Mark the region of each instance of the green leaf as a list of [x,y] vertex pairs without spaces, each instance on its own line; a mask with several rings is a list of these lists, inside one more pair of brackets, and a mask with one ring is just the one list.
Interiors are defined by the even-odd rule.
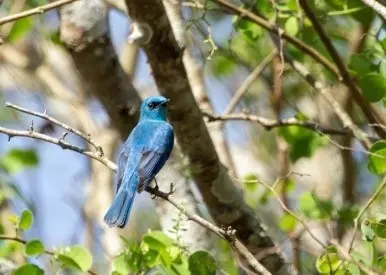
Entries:
[[366,55],[362,54],[355,54],[350,57],[350,62],[349,60],[348,68],[354,72],[357,76],[361,76],[371,72],[372,67],[372,63],[371,62],[367,57]]
[[289,154],[292,161],[294,162],[303,157],[311,157],[317,149],[327,144],[328,144],[328,137],[324,136],[321,136],[317,133],[311,130],[307,129],[297,126],[290,126],[286,127],[280,127],[279,133],[285,140],[289,145]]
[[36,239],[35,240],[31,240],[26,243],[25,250],[25,254],[28,256],[35,256],[39,255],[44,252],[44,246],[40,240]]
[[143,240],[150,248],[155,250],[158,251],[158,250],[166,248],[172,245],[172,240],[166,234],[161,231],[154,231],[147,234],[143,237]]
[[189,269],[192,274],[207,275],[215,275],[216,273],[216,263],[213,257],[206,251],[197,251],[190,255],[190,256],[188,260],[189,264]]
[[36,265],[32,264],[25,264],[21,266],[14,270],[13,269],[12,275],[43,275],[44,273],[45,272]]
[[26,230],[30,228],[33,222],[33,215],[31,211],[27,209],[23,211],[18,222],[17,228],[18,228],[22,230]]
[[377,102],[381,100],[385,95],[386,89],[386,80],[381,74],[372,72],[367,74],[360,78],[359,77],[358,83],[362,91],[363,96],[369,101],[372,102]]
[[0,159],[0,167],[1,167],[11,174],[15,174],[15,173],[19,172],[25,168],[32,167],[36,166],[38,163],[38,158],[36,153],[34,150],[26,149],[28,150],[22,149],[13,149],[9,151],[8,151],[6,155]]
[[373,144],[373,145],[370,150],[371,154],[369,156],[367,167],[370,173],[375,174],[383,174],[386,170],[386,142],[385,140],[381,140]]
[[292,36],[296,36],[297,35],[299,31],[299,27],[298,20],[295,16],[292,16],[288,18],[285,23],[285,30],[288,34]]
[[386,258],[384,257],[380,257],[378,260],[378,265],[379,269],[383,270],[381,271],[386,271]]
[[293,232],[296,226],[297,222],[297,221],[293,216],[287,213],[285,213],[280,219],[279,225],[282,230],[287,233]]
[[88,250],[83,247],[79,245],[74,245],[62,251],[57,255],[58,259],[63,266],[76,269],[80,271],[85,272],[91,268],[92,264],[92,257],[88,251]]
[[32,30],[33,26],[33,18],[31,17],[26,17],[24,18],[18,19],[14,24],[11,29],[8,36],[8,41],[10,42],[14,42],[21,38],[25,35],[30,31]]
[[126,254],[124,253],[123,253],[119,255],[113,260],[113,270],[121,274],[129,274],[130,270],[131,271],[126,258]]
[[377,222],[372,224],[373,230],[375,234],[377,237],[385,239],[386,237],[386,219],[379,219]]
[[363,236],[363,240],[367,241],[368,242],[372,242],[374,239],[375,235],[371,225],[370,221],[366,219],[364,219],[361,224],[361,231]]
[[331,214],[333,209],[332,201],[324,200],[317,198],[315,194],[309,192],[305,192],[307,193],[302,194],[299,200],[299,206],[302,213],[307,217],[313,219],[323,219],[327,218],[332,215]]
[[221,55],[216,55],[212,58],[214,59],[210,62],[213,73],[217,76],[226,76],[230,74],[233,70],[235,67],[235,63],[229,58],[225,56]]
[[254,174],[248,174],[243,177],[243,182],[246,187],[248,191],[253,192],[255,192],[257,189],[258,185],[257,183],[258,179],[256,175]]
[[253,22],[250,21],[245,19],[238,20],[238,16],[233,19],[237,24],[235,29],[240,33],[247,39],[251,42],[255,42],[263,33],[263,31],[261,27]]
[[322,274],[329,274],[333,272],[336,272],[337,268],[341,265],[342,262],[339,256],[336,252],[336,249],[334,252],[334,248],[330,247],[327,251],[317,258],[316,263],[316,269]]

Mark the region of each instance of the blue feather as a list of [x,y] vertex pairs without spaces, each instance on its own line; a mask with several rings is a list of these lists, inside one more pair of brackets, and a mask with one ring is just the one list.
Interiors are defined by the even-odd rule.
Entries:
[[127,224],[134,199],[137,191],[141,193],[163,167],[170,155],[174,144],[174,133],[172,127],[167,121],[167,109],[166,104],[168,100],[161,96],[147,98],[141,105],[141,115],[138,125],[134,128],[126,142],[119,158],[118,175],[118,183],[117,194],[110,208],[104,218],[105,222],[110,226],[117,226],[122,228]]

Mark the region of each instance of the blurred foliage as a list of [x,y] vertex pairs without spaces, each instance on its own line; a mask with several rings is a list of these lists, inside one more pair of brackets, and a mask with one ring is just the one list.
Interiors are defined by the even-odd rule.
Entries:
[[[280,231],[282,235],[291,238],[303,227],[298,218],[323,226],[331,224],[347,232],[353,228],[355,221],[359,222],[362,239],[350,252],[351,257],[370,268],[386,271],[385,249],[382,245],[386,237],[386,218],[382,214],[383,208],[368,213],[360,220],[356,221],[363,202],[358,199],[356,204],[321,198],[311,191],[303,191],[298,197],[293,190],[300,190],[296,178],[291,175],[276,181],[273,186],[274,193],[264,188],[258,175],[253,172],[242,175],[240,180],[248,205],[258,210],[272,202],[278,209],[277,197],[283,199],[287,198],[293,213],[282,211],[279,216],[273,216],[274,223],[270,231]],[[359,0],[318,0],[308,1],[361,91],[365,100],[386,112],[386,42],[384,22],[374,18],[374,12]],[[184,275],[238,274],[238,261],[227,242],[220,240],[216,251],[190,251],[180,236],[182,229],[182,216],[174,220],[175,225],[170,232],[173,238],[160,231],[150,231],[137,240],[122,238],[124,250],[111,261],[113,275],[135,274]],[[202,44],[209,48],[211,58],[206,64],[211,77],[216,77],[222,81],[227,80],[233,90],[249,71],[253,70],[274,49],[269,34],[261,27],[241,16],[210,11],[217,6],[205,0],[208,10],[192,9],[192,14],[200,15],[189,20],[189,25],[202,25],[204,40]],[[300,120],[318,120],[321,112],[317,95],[293,70],[285,65],[281,73],[282,103],[278,115],[272,111],[274,78],[272,67],[268,66],[249,88],[240,105],[247,107],[251,112],[269,116],[294,117]],[[15,255],[21,255],[24,262],[15,269],[12,274],[44,274],[42,257],[49,257],[50,262],[55,262],[59,272],[75,274],[87,271],[100,260],[99,255],[78,244],[52,250],[48,249],[41,238],[31,238],[22,242],[2,240],[0,244],[0,257],[10,259]],[[266,162],[275,175],[279,174],[277,136],[288,145],[288,167],[293,167],[298,161],[312,158],[317,151],[327,147],[332,138],[314,131],[297,126],[283,127],[266,133],[261,127],[253,126],[251,132],[252,139],[256,146],[251,146],[250,151],[258,152],[260,159]],[[11,215],[0,221],[0,239],[11,232],[6,232],[5,223],[12,223],[11,233],[21,240],[26,237],[24,233],[32,228],[34,208],[14,182],[15,176],[39,165],[38,153],[32,148],[14,148],[6,151],[0,158],[0,209],[2,213],[9,208],[7,203],[12,199],[22,200],[28,207],[19,216]],[[332,62],[331,57],[310,22],[299,7],[297,0],[255,0],[238,3],[249,11],[262,13],[269,21],[278,25],[289,35],[296,37]],[[336,246],[329,246],[318,255],[302,252],[300,256],[304,274],[310,274],[315,270],[320,274],[355,275],[363,274],[358,265],[348,261],[343,261]],[[28,38],[40,35],[57,46],[61,45],[58,31],[39,31],[38,21],[46,15],[39,15],[20,19],[13,23],[5,38],[5,42],[15,45]],[[342,91],[338,78],[313,59],[288,42],[285,47],[289,56],[305,65],[315,77],[328,85],[338,87],[335,91]],[[355,165],[362,167],[377,181],[386,173],[386,140],[380,140],[374,143],[362,162],[357,161]],[[359,52],[353,52],[354,31],[367,28],[370,23],[369,33],[359,34],[364,43]],[[232,28],[227,37],[222,37],[215,27],[226,21]],[[31,8],[49,3],[49,0],[27,0],[24,8]],[[367,124],[360,112],[354,108],[353,121],[362,127]],[[10,113],[0,108],[0,123],[11,120]],[[191,177],[186,158],[182,158],[183,175]],[[0,9],[7,13],[15,1],[5,1]],[[311,111],[302,109],[304,101],[312,101]],[[319,166],[323,173],[323,162]]]

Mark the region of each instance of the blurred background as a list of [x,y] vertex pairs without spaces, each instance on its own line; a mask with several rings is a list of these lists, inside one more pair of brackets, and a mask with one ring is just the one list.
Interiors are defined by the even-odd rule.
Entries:
[[[348,134],[328,135],[299,127],[280,127],[270,130],[254,122],[238,119],[214,121],[204,119],[221,158],[242,194],[244,201],[267,226],[269,234],[287,257],[301,274],[319,274],[314,261],[322,251],[296,221],[282,210],[277,199],[259,180],[270,185],[279,180],[276,190],[279,198],[289,207],[303,216],[320,239],[327,240],[333,235],[344,241],[349,239],[353,220],[359,209],[380,183],[380,177],[368,169],[369,156],[359,140]],[[15,235],[14,215],[19,216],[26,209],[31,210],[34,216],[32,227],[21,234],[24,240],[39,239],[47,250],[80,244],[93,254],[94,269],[102,274],[110,273],[112,260],[125,245],[119,235],[130,241],[140,241],[151,230],[160,230],[190,253],[196,250],[208,250],[217,262],[217,274],[252,274],[240,266],[240,261],[225,241],[188,220],[168,203],[144,193],[137,196],[128,226],[123,230],[109,229],[103,222],[103,215],[107,211],[116,188],[115,174],[101,164],[84,156],[38,140],[0,135],[0,218],[2,235]],[[89,47],[89,57],[81,57],[82,51],[71,48],[66,28],[71,20],[54,10],[1,25],[0,66],[0,125],[11,129],[26,130],[31,129],[58,138],[66,131],[48,121],[4,107],[6,101],[37,112],[43,112],[90,135],[103,149],[105,156],[116,162],[122,145],[122,127],[114,125],[114,117],[104,107],[107,98],[116,96],[116,88],[130,89],[129,84],[117,84],[122,78],[114,67],[99,68],[109,71],[105,80],[92,72],[99,61],[92,61],[92,56],[103,56],[103,60],[116,59],[126,81],[132,84],[142,99],[159,92],[145,54],[136,44],[127,43],[131,22],[126,13],[124,2],[80,0],[89,10],[90,22],[97,17],[105,25],[81,34],[85,42],[92,31],[108,33],[113,47]],[[199,74],[205,100],[195,99],[202,110],[213,115],[237,114],[254,115],[275,120],[295,117],[300,120],[312,120],[325,128],[347,130],[323,96],[317,92],[288,65],[284,64],[266,30],[242,17],[228,13],[211,1],[181,1],[189,53]],[[356,78],[370,72],[386,77],[384,21],[359,0],[319,0],[310,4],[351,74]],[[321,40],[295,0],[282,1],[258,0],[232,3],[254,12],[258,12],[293,36],[315,49],[328,60],[332,61]],[[191,175],[187,158],[177,145],[170,160],[157,178],[162,190],[167,191],[171,182],[176,184],[176,197],[191,210],[207,219],[213,220]],[[379,139],[345,87],[330,71],[291,44],[285,44],[287,54],[307,67],[314,76],[328,85],[329,91],[358,126],[375,141]],[[44,256],[26,258],[21,243],[1,241],[0,256],[18,265],[30,261],[40,266],[49,274],[64,272]],[[5,0],[0,2],[0,17],[47,4],[47,0]],[[70,133],[64,140],[82,148],[91,148],[84,140]],[[375,215],[386,214],[380,198],[371,208]],[[373,104],[385,119],[385,98]],[[327,206],[310,208],[314,200],[311,194]],[[98,85],[104,90],[104,94],[92,90]],[[107,79],[116,85],[101,83]],[[178,274],[163,270],[163,274]],[[131,126],[126,124],[128,134]]]

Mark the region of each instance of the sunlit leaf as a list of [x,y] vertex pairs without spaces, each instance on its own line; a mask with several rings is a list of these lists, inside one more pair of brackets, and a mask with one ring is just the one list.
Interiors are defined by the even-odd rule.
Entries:
[[26,230],[30,228],[32,226],[33,220],[33,215],[31,211],[27,209],[28,210],[24,210],[21,215],[18,222],[18,226],[17,227],[22,230]]
[[282,230],[287,233],[294,231],[295,227],[296,229],[297,220],[291,215],[287,213],[285,213],[280,219],[279,225]]
[[367,167],[370,172],[374,174],[382,174],[386,172],[386,141],[382,140],[375,143],[373,145],[370,150],[371,153],[368,158],[368,162]]
[[329,249],[320,256],[317,259],[315,265],[317,270],[322,274],[329,274],[332,272],[336,272],[337,268],[341,265],[342,262],[339,256],[336,251],[333,247],[329,247]]
[[39,160],[37,155],[35,151],[34,150],[26,149],[13,149],[9,151],[1,158],[0,159],[0,167],[1,167],[11,174],[15,174],[15,173],[19,172],[25,168],[33,167],[37,165]]
[[292,16],[288,18],[285,23],[285,30],[289,35],[296,36],[299,31],[299,27],[298,20],[295,16]]
[[373,230],[375,234],[377,237],[385,239],[386,237],[386,219],[382,218],[384,219],[379,219],[377,222],[372,224]]
[[77,270],[85,272],[91,268],[92,264],[92,258],[88,250],[83,247],[79,245],[74,245],[74,246],[67,248],[60,252],[57,256],[58,259],[64,267],[71,268],[73,268]]
[[386,91],[386,78],[384,78],[381,74],[373,72],[371,72],[359,78],[358,83],[362,91],[363,96],[369,101],[372,102],[377,102],[381,100],[385,95]]
[[21,38],[25,35],[30,31],[32,30],[33,26],[33,18],[31,17],[26,17],[16,20],[9,33],[8,37],[8,41],[10,42],[14,42]]
[[15,269],[12,273],[12,275],[43,275],[44,273],[45,272],[36,265],[32,264],[25,264]]
[[324,200],[317,198],[315,194],[308,192],[307,192],[303,194],[302,195],[299,200],[299,206],[302,213],[307,217],[313,219],[323,219],[327,218],[331,215],[333,208],[331,201]]
[[36,239],[35,240],[31,240],[26,243],[25,250],[25,254],[28,256],[37,256],[44,252],[44,246],[40,240]]

